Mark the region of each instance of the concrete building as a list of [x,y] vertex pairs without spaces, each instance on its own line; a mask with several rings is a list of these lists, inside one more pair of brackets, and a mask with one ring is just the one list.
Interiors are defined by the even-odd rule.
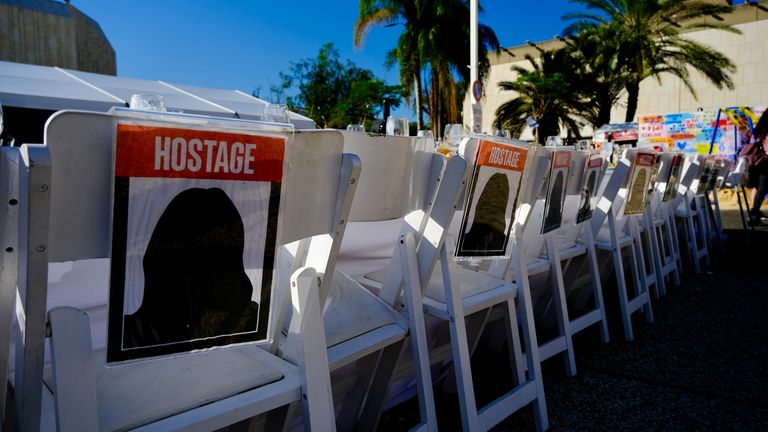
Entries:
[[[690,80],[697,93],[698,99],[693,96],[677,77],[667,74],[662,75],[660,81],[652,77],[642,82],[635,120],[644,115],[695,111],[700,108],[711,109],[727,106],[765,106],[768,102],[768,10],[768,2],[762,1],[757,6],[745,4],[734,6],[734,12],[723,17],[725,22],[740,30],[741,35],[717,30],[705,30],[686,33],[686,37],[709,46],[727,55],[738,68],[732,76],[735,86],[733,90],[719,90],[696,71],[692,72]],[[482,130],[488,132],[493,132],[492,124],[495,119],[495,113],[499,106],[515,97],[514,92],[500,91],[497,84],[502,81],[514,81],[518,75],[510,70],[513,65],[531,68],[525,58],[526,53],[538,57],[538,51],[529,45],[510,48],[511,54],[491,54],[489,58],[491,65],[490,74],[484,85],[484,96],[481,100],[482,108]],[[625,101],[621,99],[612,111],[611,122],[623,122],[625,115]],[[467,92],[468,96],[464,102],[464,125],[472,125],[471,92]],[[541,49],[550,50],[563,46],[559,40],[535,42]],[[522,139],[532,139],[531,131],[527,129],[523,132]],[[592,134],[591,128],[585,128],[582,132],[586,137]],[[710,0],[714,2],[725,2],[725,0]]]
[[0,60],[21,63],[58,67],[96,73],[112,75],[116,75],[116,62],[114,50],[98,24],[69,3],[50,0],[0,0]]

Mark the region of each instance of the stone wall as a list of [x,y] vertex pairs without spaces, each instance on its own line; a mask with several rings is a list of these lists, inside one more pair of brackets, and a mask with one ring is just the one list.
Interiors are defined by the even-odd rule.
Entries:
[[116,74],[115,52],[98,24],[71,5],[47,0],[0,0],[0,60],[65,68],[112,75]]

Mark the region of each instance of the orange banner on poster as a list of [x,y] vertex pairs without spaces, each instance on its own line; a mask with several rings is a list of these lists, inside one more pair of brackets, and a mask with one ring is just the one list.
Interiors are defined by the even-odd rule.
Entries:
[[648,153],[638,152],[635,161],[636,165],[643,166],[654,166],[656,157],[656,153]]
[[115,175],[121,177],[177,178],[282,182],[285,139],[280,137],[240,134],[217,131],[210,131],[140,125],[117,124]]
[[480,140],[477,158],[477,165],[487,166],[520,172],[524,171],[525,164],[527,156],[527,150],[489,141]]
[[572,153],[571,151],[555,151],[552,157],[552,169],[568,168],[570,165]]

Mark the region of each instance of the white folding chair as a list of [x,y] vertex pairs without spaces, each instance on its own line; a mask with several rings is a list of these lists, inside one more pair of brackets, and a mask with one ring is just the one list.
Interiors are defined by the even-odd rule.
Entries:
[[[442,243],[444,236],[444,226],[451,214],[463,181],[466,164],[462,157],[454,157],[445,165],[442,155],[432,153],[429,140],[422,138],[416,140],[397,137],[374,137],[357,134],[345,134],[345,149],[359,154],[363,163],[367,168],[361,179],[357,196],[350,213],[350,220],[358,223],[350,225],[350,233],[340,255],[339,268],[367,287],[390,309],[400,309],[406,319],[405,328],[409,329],[412,363],[406,361],[405,351],[392,349],[383,352],[371,382],[365,406],[359,416],[358,428],[367,430],[375,428],[392,383],[406,374],[416,373],[422,422],[420,426],[433,430],[437,428],[429,369],[429,356],[422,310],[418,308],[405,308],[405,302],[412,301],[421,304],[415,287],[404,284],[403,277],[407,261],[402,260],[399,246],[392,249],[392,243],[401,244],[395,234],[417,233],[421,239],[428,226],[435,235],[419,244],[420,255],[428,258],[432,268],[437,258],[437,243]],[[334,328],[347,332],[366,333],[368,324],[346,320],[339,314],[333,314]],[[338,277],[352,284],[346,274],[337,272]],[[384,270],[372,271],[388,265]],[[361,400],[365,394],[357,394]],[[326,323],[330,316],[326,312]]]
[[0,214],[0,360],[0,430],[12,414],[5,411],[8,396],[6,392],[9,375],[10,353],[13,319],[15,308],[19,246],[19,231],[18,227],[19,211],[19,166],[20,154],[18,148],[6,147],[0,147],[0,180],[3,184],[0,188],[0,201],[5,207],[5,211]]
[[[539,325],[556,327],[557,334],[549,340],[539,342],[538,349],[541,362],[563,352],[566,372],[570,377],[576,373],[575,362],[565,294],[565,286],[562,273],[562,261],[578,255],[581,250],[574,244],[567,244],[563,249],[565,256],[561,256],[561,246],[557,237],[566,221],[563,212],[566,204],[575,189],[571,162],[574,153],[569,149],[542,148],[537,151],[527,184],[528,189],[520,194],[523,208],[520,235],[516,237],[516,247],[525,255],[526,267],[531,293],[531,301],[534,308],[534,317]],[[504,261],[506,268],[503,272],[509,280],[516,282],[516,262],[511,259]],[[543,281],[536,275],[542,275],[546,272],[546,276]],[[490,273],[495,273],[496,269],[492,267]],[[583,172],[583,166],[578,168]],[[568,222],[575,222],[575,214],[573,220]]]
[[653,256],[657,277],[659,278],[657,296],[666,294],[666,279],[670,278],[676,285],[680,285],[680,272],[677,265],[677,256],[679,256],[679,247],[675,224],[669,219],[669,201],[674,199],[682,165],[683,157],[681,153],[672,153],[667,152],[656,155],[659,162],[656,183],[648,198],[649,202],[643,221],[643,227],[653,226],[652,230],[647,232]]
[[[647,280],[648,275],[645,269],[645,260],[640,242],[639,229],[637,225],[638,211],[641,215],[645,205],[643,194],[639,198],[629,191],[634,186],[636,193],[646,194],[650,175],[647,172],[651,165],[645,166],[643,182],[639,172],[637,176],[632,175],[639,158],[635,149],[628,149],[624,154],[602,187],[602,193],[592,220],[592,229],[597,233],[595,246],[599,249],[609,252],[612,257],[613,268],[618,289],[620,308],[623,322],[625,339],[630,342],[633,338],[631,314],[643,308],[647,322],[653,322],[653,317],[648,290],[649,284],[656,282]],[[634,296],[630,297],[630,292],[627,287],[624,271],[623,252],[626,248],[628,252],[634,290]],[[631,211],[625,210],[630,200]],[[624,213],[636,213],[632,217]],[[633,179],[636,184],[632,184]]]
[[[106,308],[95,306],[86,311],[72,307],[55,307],[45,320],[48,263],[109,257],[111,222],[110,215],[115,115],[67,111],[54,114],[46,126],[45,145],[29,145],[22,148],[23,168],[28,174],[27,215],[22,224],[28,231],[26,260],[22,265],[28,276],[19,288],[25,338],[17,342],[16,387],[22,431],[54,426],[61,430],[84,430],[137,428],[157,430],[198,428],[211,431],[270,411],[276,415],[268,419],[273,428],[283,423],[289,404],[303,403],[306,427],[318,430],[335,429],[324,334],[320,322],[319,283],[314,269],[302,268],[291,275],[290,288],[294,312],[289,335],[298,340],[297,366],[272,354],[279,313],[278,301],[269,302],[273,315],[264,341],[107,366],[99,342],[106,338],[94,324],[104,319],[98,313]],[[277,246],[324,233],[336,232],[339,203],[351,200],[353,179],[360,164],[353,155],[342,155],[342,140],[315,140],[272,126],[243,121],[164,114],[144,118],[126,110],[115,114],[129,123],[199,131],[209,130],[248,135],[265,135],[288,140],[281,146],[286,162],[281,176],[282,192],[273,185],[269,203],[281,202],[276,232],[268,230]],[[50,326],[51,374],[43,388],[44,342],[46,326]],[[268,284],[262,295],[289,289]],[[55,424],[49,415],[55,413]],[[252,229],[249,221],[244,229]]]
[[701,262],[704,261],[704,265],[708,265],[709,260],[707,240],[702,221],[703,215],[699,214],[699,201],[695,198],[702,169],[703,155],[692,155],[686,157],[683,169],[683,179],[678,189],[679,196],[675,210],[673,215],[682,222],[682,235],[687,257],[692,264],[696,273],[701,272]]
[[[547,253],[551,266],[551,277],[554,281],[555,297],[555,308],[560,317],[558,321],[559,334],[565,337],[568,354],[567,371],[575,375],[576,369],[573,351],[572,336],[594,324],[600,324],[601,338],[604,343],[609,342],[609,336],[603,299],[599,268],[594,243],[594,236],[589,222],[596,200],[592,197],[596,194],[607,165],[606,161],[597,153],[575,151],[566,193],[562,227],[547,238]],[[578,317],[571,318],[569,303],[573,303],[574,307],[581,313]],[[540,351],[542,361],[551,356],[543,343]],[[593,303],[591,307],[586,306],[591,297]],[[589,285],[589,289],[584,289],[584,285]]]
[[[321,296],[321,302],[324,306],[324,320],[334,397],[340,406],[337,424],[340,430],[350,430],[354,427],[365,430],[375,428],[387,395],[389,379],[404,349],[411,322],[394,308],[392,302],[386,302],[341,271],[335,271],[337,253],[342,245],[344,229],[335,235],[309,239],[299,243],[291,268],[308,264],[319,251],[332,250],[331,258],[323,268]],[[428,211],[438,185],[452,185],[455,192],[462,178],[455,175],[440,183],[444,162],[443,157],[433,152],[434,145],[432,139],[388,136],[371,136],[366,134],[338,132],[343,136],[345,151],[358,153],[367,170],[359,178],[356,186],[360,192],[355,200],[345,205],[346,217],[338,221],[341,228],[351,221],[352,234],[341,260],[353,261],[352,268],[367,260],[357,245],[351,248],[348,244],[368,240],[376,236],[369,232],[356,236],[355,229],[363,222],[396,218],[412,211],[409,220],[423,220],[423,214]],[[282,353],[290,357],[291,347],[283,345]],[[463,172],[463,164],[458,168],[451,168],[455,172]],[[417,335],[417,329],[410,328],[411,335]],[[429,413],[422,413],[425,425]]]
[[731,166],[724,179],[721,188],[733,190],[736,194],[740,217],[744,231],[748,229],[747,220],[749,212],[749,206],[744,184],[744,173],[747,167],[746,157],[740,157],[734,165],[731,161]]
[[[546,411],[537,350],[530,347],[537,347],[528,287],[519,287],[489,275],[454,265],[446,246],[445,235],[457,204],[459,187],[449,189],[443,183],[423,224],[411,222],[410,227],[424,227],[420,230],[404,226],[400,244],[401,258],[394,257],[388,271],[364,274],[360,280],[380,290],[382,298],[389,299],[397,306],[406,307],[406,303],[419,304],[419,298],[426,314],[449,326],[451,348],[447,351],[439,347],[430,347],[430,362],[442,361],[446,353],[452,358],[458,389],[462,420],[465,430],[488,429],[521,407],[533,402],[538,429],[547,428]],[[479,409],[475,401],[470,364],[471,346],[465,320],[471,313],[482,312],[487,318],[487,312],[493,305],[500,305],[505,313],[511,360],[516,368],[516,386],[493,403]],[[521,306],[523,321],[523,331],[527,356],[523,357],[518,332],[514,301],[516,296]],[[417,367],[421,369],[418,375],[423,388],[431,384],[429,366],[420,355]],[[454,177],[464,178],[464,172],[452,171],[453,162],[463,161],[460,155],[449,160],[442,183]],[[525,145],[510,146],[491,142],[516,154],[533,153],[533,149]],[[409,311],[409,321],[418,327],[425,326],[418,313],[411,312],[418,307],[411,307]],[[431,410],[431,400],[420,400],[422,413]],[[523,158],[518,161],[528,169],[533,158]],[[465,143],[468,149],[479,146],[478,139]],[[439,258],[442,271],[433,273],[434,266]],[[514,233],[520,230],[511,228],[512,220],[510,216],[507,227]],[[521,256],[514,251],[514,243],[510,243],[513,256]],[[404,288],[406,301],[399,301]],[[511,204],[506,208],[510,212],[514,211]],[[524,361],[529,372],[526,378]],[[427,349],[420,343],[418,350]],[[524,267],[522,273],[527,278]]]

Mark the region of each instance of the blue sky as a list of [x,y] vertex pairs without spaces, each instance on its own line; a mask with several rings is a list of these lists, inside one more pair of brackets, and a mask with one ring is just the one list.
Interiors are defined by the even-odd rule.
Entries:
[[[116,51],[118,75],[128,77],[226,89],[238,89],[246,92],[257,91],[262,98],[270,99],[269,85],[279,83],[279,72],[288,69],[292,61],[315,56],[324,42],[334,42],[343,60],[349,59],[359,66],[370,69],[379,77],[390,83],[398,83],[397,69],[386,70],[383,65],[386,51],[395,46],[401,27],[377,27],[370,32],[362,48],[354,49],[352,41],[353,27],[358,15],[358,2],[353,0],[328,1],[294,0],[275,1],[251,0],[71,0],[71,4],[98,22]],[[508,47],[524,44],[526,40],[537,41],[550,39],[565,27],[561,15],[579,9],[567,0],[546,0],[535,2],[512,0],[481,0],[482,13],[479,20],[494,29],[502,45]],[[413,116],[401,109],[397,114]]]

